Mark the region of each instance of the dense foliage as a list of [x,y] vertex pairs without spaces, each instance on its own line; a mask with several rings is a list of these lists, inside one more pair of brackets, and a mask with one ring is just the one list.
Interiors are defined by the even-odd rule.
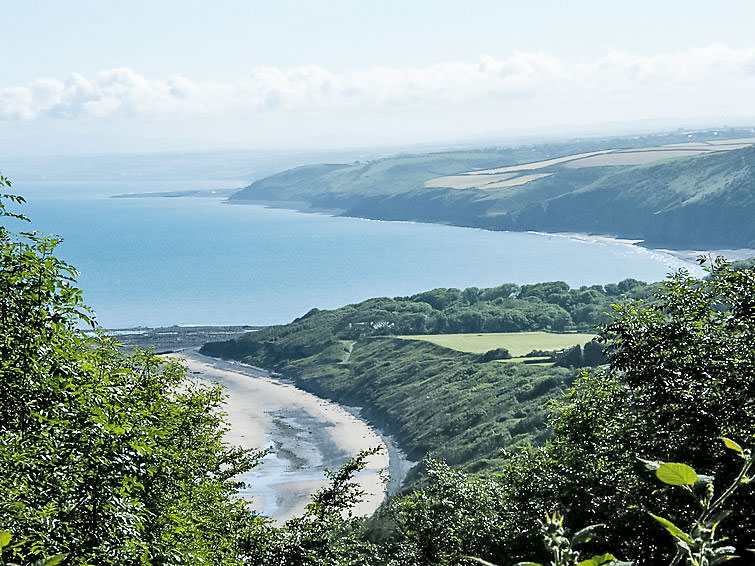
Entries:
[[[501,503],[485,516],[496,533],[482,544],[462,527],[482,513],[474,501],[457,500],[452,516],[432,502],[439,485],[447,480],[443,474],[428,477],[429,485],[406,501],[396,503],[399,524],[409,516],[415,529],[410,540],[424,541],[414,550],[418,564],[457,564],[461,559],[459,548],[475,548],[476,555],[501,565],[532,558],[545,561],[538,523],[549,510],[561,509],[572,532],[592,523],[606,523],[597,551],[609,549],[618,556],[644,564],[669,563],[676,552],[669,534],[647,515],[649,511],[683,525],[693,523],[697,512],[696,500],[677,490],[660,489],[655,477],[646,471],[640,458],[689,463],[702,474],[716,477],[716,485],[729,485],[740,472],[740,463],[718,439],[724,435],[751,446],[755,438],[755,348],[755,268],[733,270],[721,262],[714,264],[710,278],[700,282],[682,273],[670,278],[652,301],[631,302],[619,307],[601,335],[609,345],[610,369],[587,372],[555,407],[553,438],[540,450],[509,454],[508,464],[496,479],[454,479],[460,492],[467,481],[471,489],[481,481],[492,483],[499,492]],[[753,546],[755,529],[755,493],[751,482],[740,486],[734,511],[722,523],[730,542],[740,553]],[[424,549],[429,546],[448,559],[423,562]]]
[[[67,554],[67,564],[175,564],[179,563],[240,564],[244,551],[244,533],[254,531],[260,521],[233,495],[237,485],[233,477],[255,466],[259,455],[227,446],[221,439],[226,426],[220,411],[224,394],[216,387],[203,387],[184,377],[183,368],[144,352],[124,353],[104,338],[90,337],[81,330],[91,319],[74,284],[76,271],[53,255],[57,240],[34,234],[15,236],[0,226],[0,412],[0,532],[9,532],[14,541],[31,541],[15,548],[16,561],[44,554]],[[1,201],[0,216],[10,215]]]
[[420,459],[429,452],[447,462],[474,470],[493,470],[501,465],[500,449],[516,445],[542,444],[548,436],[546,401],[566,393],[577,373],[569,368],[604,363],[598,344],[570,349],[559,357],[559,368],[500,362],[508,356],[495,350],[485,355],[466,354],[422,342],[399,340],[385,335],[451,332],[476,332],[575,328],[589,328],[607,318],[613,301],[648,295],[653,287],[630,278],[617,284],[570,289],[563,281],[520,286],[511,283],[488,289],[437,289],[408,297],[372,299],[331,311],[313,310],[290,324],[265,328],[234,340],[204,345],[202,353],[242,360],[251,364],[277,370],[294,379],[300,387],[346,404],[364,406],[363,415],[396,437],[412,459]]
[[363,416],[382,425],[396,436],[411,458],[420,459],[428,452],[453,464],[474,469],[495,468],[500,462],[500,448],[517,444],[542,443],[547,436],[545,401],[567,392],[576,372],[563,368],[545,368],[493,361],[481,362],[479,356],[456,352],[429,344],[386,338],[367,340],[354,346],[349,363],[335,366],[302,364],[298,383],[303,387],[348,404],[364,405]]
[[[125,353],[108,340],[83,332],[91,318],[75,285],[76,270],[53,255],[57,241],[35,234],[14,235],[0,226],[0,523],[0,563],[29,564],[46,555],[49,563],[88,564],[454,565],[479,564],[477,558],[502,565],[574,554],[564,534],[595,523],[605,524],[584,547],[585,556],[607,557],[606,550],[639,566],[671,562],[676,554],[702,566],[704,556],[742,554],[755,543],[755,484],[749,476],[755,435],[755,268],[745,262],[736,269],[718,260],[703,281],[680,272],[656,288],[629,282],[635,300],[611,288],[570,290],[557,283],[493,290],[438,290],[408,298],[374,300],[335,311],[314,311],[287,327],[275,327],[220,346],[236,356],[290,373],[305,387],[347,402],[364,402],[369,416],[389,421],[415,457],[428,451],[447,460],[427,459],[422,484],[386,505],[368,526],[348,513],[359,494],[351,482],[366,456],[362,454],[331,475],[332,484],[318,493],[304,515],[275,528],[234,496],[234,477],[257,463],[259,456],[223,444],[222,391],[187,380],[181,367],[144,352]],[[434,316],[502,301],[513,309],[559,306],[568,314],[586,292],[599,304],[611,297],[622,300],[600,331],[611,366],[587,371],[575,381],[574,369],[532,367],[383,336],[386,328],[403,328],[417,313]],[[715,490],[723,488],[731,514],[717,514]],[[553,406],[550,424],[542,403],[569,389]],[[2,195],[0,217],[11,215],[5,204],[23,199]],[[706,531],[711,520],[730,538]],[[666,466],[679,476],[670,480],[659,473]],[[542,526],[552,542],[542,546]],[[448,463],[467,465],[472,475]]]
[[605,320],[611,304],[629,297],[637,297],[650,293],[650,288],[643,283],[630,279],[617,284],[570,289],[563,281],[521,286],[510,284],[490,289],[437,289],[409,297],[377,298],[331,311],[313,310],[290,324],[270,327],[227,342],[206,344],[201,351],[206,354],[241,359],[265,367],[280,368],[290,361],[314,355],[339,344],[341,340],[354,340],[371,336],[471,332],[502,332],[544,330],[591,330],[596,324]]
[[527,285],[506,284],[493,288],[479,289],[474,287],[461,290],[453,288],[440,288],[407,297],[376,298],[330,311],[313,310],[289,324],[269,327],[234,340],[208,344],[202,348],[202,353],[244,360],[264,367],[281,368],[290,361],[314,355],[344,340],[355,340],[372,336],[452,333],[511,332],[544,330],[559,331],[579,330],[591,332],[598,323],[607,322],[611,304],[631,298],[638,298],[650,295],[654,287],[633,279],[627,279],[616,284],[585,286],[574,289],[560,281]]

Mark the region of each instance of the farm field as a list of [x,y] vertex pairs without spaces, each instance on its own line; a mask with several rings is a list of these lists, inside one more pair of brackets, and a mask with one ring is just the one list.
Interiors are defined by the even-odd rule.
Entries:
[[729,149],[724,147],[715,147],[717,148],[699,149],[645,149],[625,152],[621,151],[606,153],[583,158],[565,163],[563,167],[572,168],[595,167],[610,166],[622,166],[641,165],[653,163],[661,160],[693,156],[712,151],[723,151]]
[[[752,127],[730,130],[670,133],[607,139],[577,139],[566,142],[420,154],[408,154],[336,164],[308,165],[280,172],[257,181],[229,197],[232,202],[250,202],[311,212],[321,210],[349,217],[455,225],[497,231],[556,233],[584,233],[643,241],[643,247],[680,250],[710,250],[752,248],[755,244],[751,191],[755,178],[755,142]],[[455,326],[455,332],[469,329]]]
[[477,170],[431,179],[424,183],[425,187],[434,188],[473,189],[496,189],[516,187],[549,175],[553,172],[531,173],[537,170],[559,166],[571,169],[578,169],[588,167],[625,166],[645,165],[668,159],[700,155],[706,153],[734,150],[753,144],[753,138],[701,142],[680,143],[632,149],[611,149],[582,153],[524,164],[491,169]]
[[536,174],[522,175],[515,178],[496,182],[480,187],[481,188],[487,189],[510,188],[518,186],[552,175],[552,173],[540,173]]
[[468,353],[482,353],[499,348],[506,348],[514,358],[521,357],[534,350],[555,350],[568,348],[578,344],[583,345],[593,339],[595,335],[587,333],[552,333],[540,331],[536,332],[486,333],[452,334],[424,335],[405,335],[396,337],[407,340],[423,340],[444,347]]
[[553,173],[540,173],[516,176],[514,173],[500,174],[482,174],[467,174],[455,176],[440,177],[426,182],[424,186],[428,187],[462,189],[493,189],[515,187],[545,177],[549,176]]
[[463,174],[470,175],[487,175],[507,173],[522,173],[547,167],[607,153],[614,151],[607,148],[607,150],[602,150],[570,155],[562,157],[522,164],[493,169],[473,171]]
[[517,175],[514,173],[504,173],[500,174],[478,175],[472,174],[454,175],[436,178],[425,182],[424,187],[430,187],[461,189],[474,188],[482,187],[487,183],[494,183],[510,179]]

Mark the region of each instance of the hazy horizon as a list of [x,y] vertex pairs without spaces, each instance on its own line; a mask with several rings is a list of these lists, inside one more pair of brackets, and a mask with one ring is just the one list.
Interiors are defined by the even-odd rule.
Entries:
[[739,1],[713,6],[703,2],[627,3],[574,2],[422,1],[407,3],[388,1],[374,6],[336,0],[322,4],[293,1],[276,3],[219,1],[211,5],[195,0],[176,6],[168,2],[25,2],[10,0],[5,3],[5,49],[0,55],[0,149],[6,156],[204,150],[313,150],[511,142],[517,139],[629,134],[644,131],[752,126],[755,122],[755,43],[748,24],[755,20],[755,4]]

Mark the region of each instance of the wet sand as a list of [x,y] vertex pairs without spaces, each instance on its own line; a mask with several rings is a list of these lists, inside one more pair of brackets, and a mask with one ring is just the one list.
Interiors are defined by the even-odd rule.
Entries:
[[296,388],[293,384],[272,377],[264,370],[241,364],[205,357],[192,350],[167,355],[183,359],[189,370],[188,374],[197,379],[222,384],[229,396],[225,407],[230,428],[225,438],[229,443],[252,449],[269,448],[270,452],[260,465],[242,479],[250,485],[240,493],[252,501],[254,507],[263,514],[281,522],[302,513],[312,494],[328,483],[323,471],[326,467],[334,471],[361,450],[380,447],[381,453],[369,457],[366,468],[354,478],[365,492],[362,502],[353,509],[355,515],[371,515],[385,498],[385,476],[389,463],[388,451],[381,437],[368,425],[338,405]]
[[748,259],[755,256],[755,249],[749,248],[736,248],[701,250],[683,249],[674,249],[644,246],[642,239],[632,239],[622,238],[606,235],[599,235],[571,232],[547,233],[549,232],[530,231],[530,233],[555,236],[559,236],[586,241],[624,244],[629,245],[640,245],[650,251],[664,254],[682,261],[689,265],[693,274],[702,275],[702,270],[698,265],[697,259],[700,255],[713,259],[719,256],[724,256],[730,261]]

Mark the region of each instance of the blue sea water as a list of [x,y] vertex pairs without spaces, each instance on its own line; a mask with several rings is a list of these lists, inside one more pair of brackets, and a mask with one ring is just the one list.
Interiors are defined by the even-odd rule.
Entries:
[[[437,287],[496,286],[506,282],[527,283],[560,279],[574,286],[617,282],[628,277],[655,282],[681,267],[696,268],[669,255],[625,244],[528,233],[500,232],[419,223],[374,221],[295,212],[252,205],[231,205],[218,198],[158,198],[112,199],[113,194],[198,188],[169,182],[87,183],[25,183],[16,182],[12,191],[25,196],[28,202],[21,210],[33,219],[32,226],[12,225],[13,230],[32,228],[64,237],[58,254],[78,268],[85,301],[95,309],[99,324],[107,329],[143,326],[236,324],[264,325],[287,322],[313,308],[332,308],[376,296],[407,295]],[[203,181],[200,188],[227,188],[228,180],[215,182]]]

